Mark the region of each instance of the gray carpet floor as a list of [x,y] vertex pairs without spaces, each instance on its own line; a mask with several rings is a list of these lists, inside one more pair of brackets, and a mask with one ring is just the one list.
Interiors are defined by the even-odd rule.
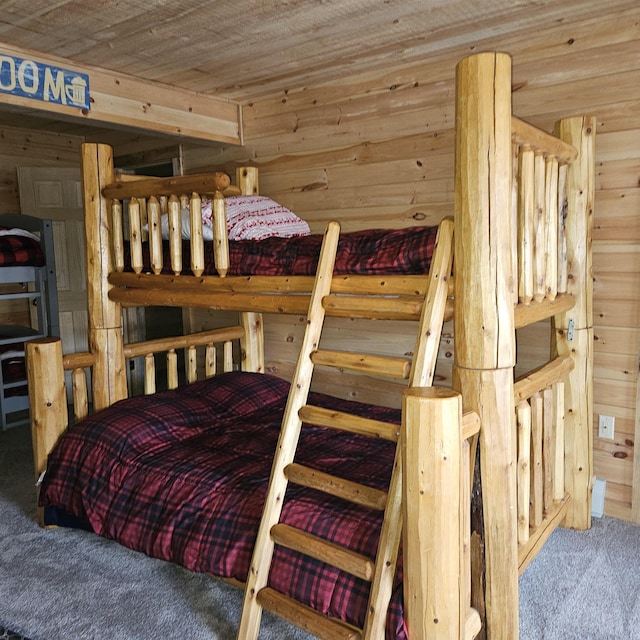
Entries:
[[[89,533],[64,529],[42,531],[35,523],[36,510],[29,431],[21,427],[0,433],[0,640],[18,640],[8,629],[34,640],[146,640],[159,638],[193,640],[234,640],[241,604],[241,591],[205,576],[196,575],[171,564],[154,560]],[[526,640],[640,640],[640,526],[605,517],[593,520],[592,530],[581,532],[558,529],[520,579],[520,639]],[[308,640],[309,636],[266,614],[261,631],[260,640]]]
[[520,578],[520,617],[521,639],[526,640],[640,640],[640,526],[607,517],[592,519],[592,528],[587,531],[556,530],[541,552]]

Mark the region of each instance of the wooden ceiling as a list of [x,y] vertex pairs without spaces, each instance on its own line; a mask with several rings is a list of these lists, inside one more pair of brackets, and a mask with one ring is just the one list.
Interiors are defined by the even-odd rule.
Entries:
[[[599,13],[611,7],[610,0],[403,0],[29,0],[5,0],[0,13],[0,43],[15,46],[207,94],[248,102],[270,93],[331,82],[342,77],[415,62],[448,51],[471,52],[514,32],[526,33],[560,21]],[[0,124],[31,122],[33,127],[62,131],[70,126],[41,119],[25,120],[25,114],[4,110],[0,115]]]

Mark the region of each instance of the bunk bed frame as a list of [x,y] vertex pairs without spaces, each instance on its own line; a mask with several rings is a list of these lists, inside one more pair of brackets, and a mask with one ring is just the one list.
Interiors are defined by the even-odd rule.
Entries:
[[[411,638],[473,638],[478,632],[479,611],[487,638],[518,638],[518,577],[557,525],[589,528],[592,475],[592,317],[591,238],[593,208],[595,119],[585,116],[558,121],[553,136],[511,116],[511,59],[504,53],[483,53],[465,58],[457,66],[454,273],[448,292],[453,301],[455,346],[454,391],[430,386],[430,376],[414,379],[404,395],[400,450],[406,624]],[[220,271],[225,273],[224,194],[227,184],[220,175],[119,182],[114,174],[111,150],[103,145],[82,145],[88,256],[89,353],[63,355],[58,341],[30,343],[28,354],[35,467],[38,477],[46,468],[46,457],[68,425],[63,369],[72,370],[76,418],[86,415],[89,404],[84,369],[91,368],[93,410],[100,410],[127,396],[125,359],[145,355],[147,394],[155,391],[153,352],[168,351],[170,385],[176,383],[175,348],[186,348],[189,381],[197,377],[196,346],[207,345],[207,375],[214,370],[213,342],[224,343],[224,369],[232,369],[230,341],[240,338],[241,366],[246,371],[265,371],[261,313],[304,313],[316,299],[318,282],[330,280],[329,295],[321,295],[323,315],[375,317],[372,304],[358,301],[385,287],[388,316],[406,302],[414,320],[429,307],[428,329],[439,333],[446,310],[434,314],[430,292],[413,277],[332,277],[286,277],[201,276],[198,217],[192,219],[192,276],[182,269],[179,275],[124,271],[119,229],[123,198],[146,199],[152,271],[160,240],[156,231],[163,208],[177,217],[179,199],[168,194],[212,193],[218,222],[216,242]],[[123,345],[121,306],[158,304],[240,311],[239,326],[170,339]],[[518,329],[547,319],[552,323],[549,362],[515,380],[516,338]],[[334,630],[266,597],[254,610],[263,575],[257,580],[250,574],[242,626],[253,633],[262,605],[323,637],[334,637]],[[468,467],[463,451],[472,462],[478,422],[483,525],[482,540],[470,532]],[[254,194],[257,180],[255,169],[239,169],[240,191]],[[274,541],[260,532],[251,569],[261,565],[261,555]],[[132,244],[142,235],[134,206]],[[178,241],[171,250],[172,266],[182,263]],[[447,281],[446,273],[432,269],[428,282]],[[469,595],[468,564],[475,593]],[[451,504],[458,505],[458,517],[451,518]],[[311,314],[308,325],[322,324]]]
[[19,371],[16,376],[5,376],[3,364],[6,359],[24,359],[24,342],[44,336],[60,336],[56,282],[56,272],[52,225],[51,221],[23,214],[2,214],[0,218],[0,227],[26,231],[38,235],[45,263],[40,266],[8,264],[5,260],[0,268],[0,285],[19,285],[19,289],[13,286],[0,294],[0,301],[27,299],[34,306],[34,319],[31,325],[20,324],[2,325],[0,329],[0,399],[0,419],[2,430],[28,424],[30,420],[27,412],[29,408],[26,373]]

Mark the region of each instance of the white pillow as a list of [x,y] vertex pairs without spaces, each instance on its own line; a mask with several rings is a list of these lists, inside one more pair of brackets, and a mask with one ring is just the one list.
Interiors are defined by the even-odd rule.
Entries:
[[[242,240],[246,239],[259,240],[270,237],[288,237],[310,235],[310,229],[308,223],[286,208],[267,197],[261,196],[234,196],[226,199],[226,204],[228,235],[230,240]],[[203,239],[208,240],[213,240],[212,223],[212,203],[210,199],[202,199]],[[181,211],[181,234],[183,239],[190,239],[190,213],[188,207]],[[161,218],[161,230],[163,238],[168,239],[169,235],[168,215],[164,214]]]
[[0,236],[22,236],[30,238],[35,240],[39,242],[40,240],[39,236],[27,230],[19,228],[8,228],[0,227]]
[[[182,239],[188,240],[190,237],[190,214],[189,209],[186,208],[181,211],[181,233]],[[163,214],[161,217],[161,232],[164,239],[169,239],[169,221],[168,214]],[[213,240],[213,233],[211,225],[203,225],[202,233],[204,240]]]
[[[310,235],[309,225],[290,210],[267,197],[254,195],[252,196],[234,196],[226,199],[227,224],[229,240],[260,240],[270,237],[288,237]],[[203,201],[202,214],[203,224],[211,225],[211,201]]]

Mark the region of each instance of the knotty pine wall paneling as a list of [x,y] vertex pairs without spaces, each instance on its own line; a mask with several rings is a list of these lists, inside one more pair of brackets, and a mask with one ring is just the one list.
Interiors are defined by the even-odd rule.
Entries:
[[[640,433],[638,367],[640,336],[640,41],[640,6],[632,7],[621,10],[613,8],[598,18],[582,19],[578,11],[572,21],[543,24],[540,29],[479,41],[472,47],[457,47],[410,67],[386,68],[321,86],[292,87],[244,106],[245,146],[185,150],[185,170],[250,162],[260,167],[260,190],[308,219],[313,231],[321,231],[328,219],[339,219],[344,230],[378,226],[393,227],[434,223],[453,212],[453,165],[454,71],[457,60],[473,51],[498,49],[513,55],[514,113],[550,131],[557,118],[585,113],[597,116],[597,184],[594,240],[595,332],[594,418],[595,475],[607,481],[605,513],[640,522],[640,459],[634,447]],[[286,377],[299,342],[300,322],[268,317],[267,368]],[[446,326],[438,374],[443,382],[450,377],[453,343],[450,326]],[[597,418],[600,413],[616,416],[614,441],[597,438]],[[532,344],[520,348],[520,360],[534,363],[541,347]],[[356,339],[356,325],[341,328],[339,340]],[[409,350],[409,332],[399,327],[395,339]]]

